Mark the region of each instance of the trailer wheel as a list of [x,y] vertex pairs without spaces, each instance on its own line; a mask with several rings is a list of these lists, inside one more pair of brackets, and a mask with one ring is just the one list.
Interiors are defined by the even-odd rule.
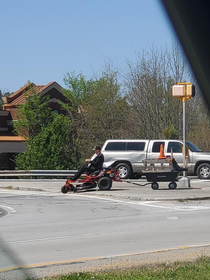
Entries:
[[151,187],[153,190],[157,190],[159,187],[158,183],[157,182],[153,182],[151,185]]
[[104,177],[100,178],[98,182],[98,186],[100,190],[107,190],[111,189],[112,185],[112,180],[108,177]]
[[65,185],[61,187],[61,192],[65,194],[69,191],[69,187],[68,187]]
[[170,190],[171,189],[176,189],[177,186],[176,182],[170,182],[168,186]]

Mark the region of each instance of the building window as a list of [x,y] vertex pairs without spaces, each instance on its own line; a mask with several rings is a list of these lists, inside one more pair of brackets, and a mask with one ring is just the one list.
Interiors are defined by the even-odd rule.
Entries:
[[0,159],[1,157],[1,169],[8,169],[9,165],[8,167],[8,154],[4,153],[2,153]]

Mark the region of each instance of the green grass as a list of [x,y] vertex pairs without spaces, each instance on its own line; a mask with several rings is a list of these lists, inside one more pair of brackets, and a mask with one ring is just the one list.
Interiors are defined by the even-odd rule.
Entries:
[[197,261],[193,262],[183,262],[185,263],[178,262],[171,264],[167,264],[155,265],[144,267],[138,267],[130,269],[121,269],[105,271],[101,272],[83,273],[74,273],[64,276],[60,276],[48,278],[41,278],[47,280],[128,280],[126,279],[133,280],[193,280],[210,280],[210,257],[201,257]]
[[10,186],[3,187],[3,188],[8,189],[13,189],[13,188],[10,184]]

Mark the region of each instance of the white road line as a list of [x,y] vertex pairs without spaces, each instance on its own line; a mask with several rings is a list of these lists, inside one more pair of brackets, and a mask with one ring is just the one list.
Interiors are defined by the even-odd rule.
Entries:
[[16,210],[13,208],[8,206],[2,205],[0,205],[0,207],[6,210],[7,212],[12,213],[16,213]]
[[210,182],[210,180],[205,180],[207,179],[203,180],[199,179],[195,180],[197,179],[193,180],[191,178],[190,182],[193,183],[201,183]]
[[[111,201],[123,204],[130,204],[143,206],[156,208],[165,209],[170,209],[180,211],[185,211],[185,212],[189,211],[208,210],[210,209],[210,206],[178,206],[176,205],[172,206],[156,205],[159,203],[164,203],[164,201],[128,201],[120,199],[118,199],[110,197],[100,197],[88,195],[89,196],[85,195],[78,194],[80,195],[74,194],[75,197],[83,197],[87,198],[87,197],[91,198],[104,200]],[[168,203],[168,202],[169,201],[165,202]]]
[[180,219],[176,216],[172,216],[170,217],[165,217],[170,220],[175,220]]

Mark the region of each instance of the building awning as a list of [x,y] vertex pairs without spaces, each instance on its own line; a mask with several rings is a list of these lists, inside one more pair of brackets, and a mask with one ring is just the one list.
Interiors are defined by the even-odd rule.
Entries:
[[20,136],[0,136],[0,153],[21,153],[26,151],[27,149],[26,139]]

